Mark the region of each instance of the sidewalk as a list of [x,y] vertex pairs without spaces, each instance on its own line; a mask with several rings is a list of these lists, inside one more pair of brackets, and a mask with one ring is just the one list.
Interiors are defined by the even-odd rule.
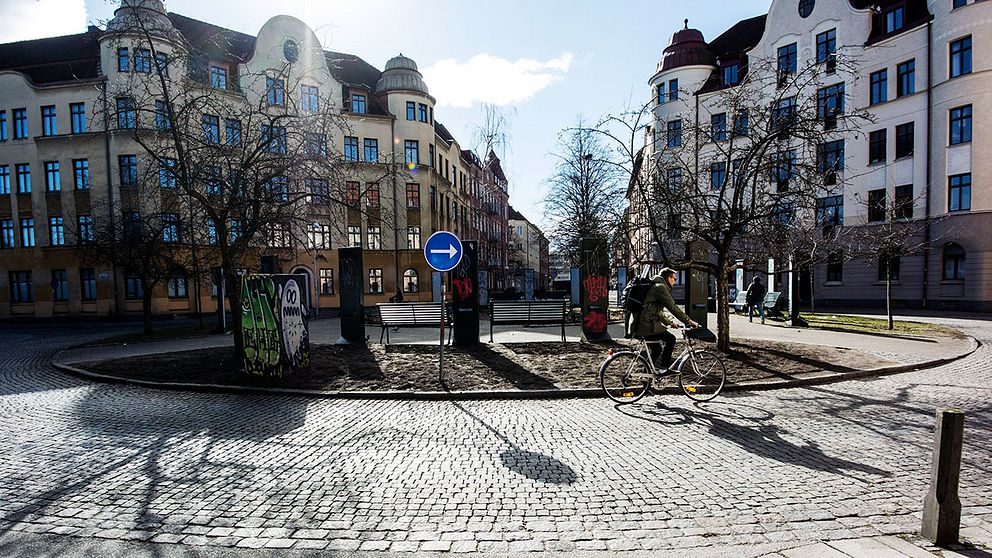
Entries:
[[992,526],[987,525],[983,527],[970,527],[961,529],[961,538],[971,544],[952,545],[948,548],[936,547],[929,541],[917,535],[868,537],[816,543],[764,555],[761,558],[931,558],[938,556],[945,558],[992,558],[992,553],[981,548],[992,548]]

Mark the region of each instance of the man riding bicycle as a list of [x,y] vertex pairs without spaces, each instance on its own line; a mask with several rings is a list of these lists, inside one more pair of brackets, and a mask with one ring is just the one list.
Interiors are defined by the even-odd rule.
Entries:
[[700,327],[697,323],[687,316],[684,311],[675,304],[671,291],[676,281],[676,271],[667,267],[662,269],[659,275],[652,278],[653,284],[645,297],[644,308],[633,327],[633,334],[648,341],[664,341],[664,350],[656,343],[649,343],[652,361],[658,362],[658,356],[661,352],[660,368],[662,373],[667,372],[671,363],[676,337],[666,330],[670,328],[676,329],[680,327],[666,314],[666,310],[672,314],[681,322],[691,327]]

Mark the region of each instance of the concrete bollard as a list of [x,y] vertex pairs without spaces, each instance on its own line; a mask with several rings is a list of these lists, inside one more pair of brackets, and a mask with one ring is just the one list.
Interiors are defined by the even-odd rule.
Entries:
[[933,459],[930,488],[924,502],[921,535],[940,546],[957,543],[959,538],[961,507],[958,490],[963,438],[964,412],[957,409],[938,409],[936,415]]

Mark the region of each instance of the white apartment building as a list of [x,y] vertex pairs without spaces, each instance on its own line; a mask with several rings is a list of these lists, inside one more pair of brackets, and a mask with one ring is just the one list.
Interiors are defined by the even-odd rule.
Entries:
[[[837,143],[844,190],[819,201],[819,218],[847,226],[887,219],[884,214],[869,214],[864,200],[895,200],[899,219],[921,220],[932,243],[928,251],[894,261],[894,299],[899,306],[992,311],[992,160],[981,155],[992,146],[992,128],[975,125],[992,116],[992,3],[976,0],[772,0],[767,14],[741,21],[708,43],[700,32],[687,27],[676,32],[648,83],[654,106],[652,128],[660,133],[663,143],[671,122],[709,122],[727,112],[718,102],[722,90],[739,86],[750,61],[769,60],[801,67],[806,64],[833,64],[837,55],[857,61],[858,75],[849,75],[838,69],[835,78],[848,107],[864,108],[875,118],[868,128]],[[885,303],[884,271],[869,262],[839,259],[802,270],[798,296],[801,305],[879,306]],[[631,259],[649,260],[649,239],[634,239]],[[706,145],[682,145],[687,155],[705,161]],[[650,157],[658,135],[645,142],[645,158]],[[695,176],[707,176],[702,167]],[[779,274],[776,285],[786,282]]]

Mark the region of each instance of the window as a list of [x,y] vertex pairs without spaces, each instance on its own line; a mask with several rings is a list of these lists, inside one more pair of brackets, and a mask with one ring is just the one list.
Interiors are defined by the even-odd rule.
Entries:
[[913,189],[913,184],[908,185],[896,186],[894,194],[894,217],[897,219],[912,219],[914,210]]
[[138,181],[137,164],[137,160],[136,155],[121,155],[119,158],[119,168],[120,182],[121,186],[136,186]]
[[329,224],[311,223],[308,225],[309,247],[312,249],[326,250],[331,248],[331,229]]
[[379,294],[383,293],[383,270],[380,268],[371,268],[369,271],[369,294]]
[[303,112],[314,113],[319,112],[319,87],[310,85],[301,85],[301,100],[300,107]]
[[950,139],[950,145],[955,145],[972,141],[972,105],[963,106],[951,109],[949,113]]
[[405,161],[408,165],[413,164],[419,164],[419,142],[415,140],[405,140],[404,144],[405,146]]
[[77,217],[78,227],[78,240],[81,242],[91,242],[94,240],[93,219],[91,215],[80,215]]
[[677,193],[681,190],[682,184],[682,169],[676,167],[667,169],[667,186],[671,193]]
[[378,163],[378,140],[373,138],[364,138],[364,161],[372,163]]
[[117,51],[118,68],[118,72],[128,72],[130,65],[130,60],[127,48],[118,48]]
[[960,211],[970,211],[971,207],[971,173],[949,176],[949,211],[953,212]]
[[96,276],[95,269],[91,268],[81,268],[80,271],[81,297],[82,301],[94,301],[97,299],[96,280]]
[[904,27],[904,8],[901,6],[884,12],[885,30],[886,33],[893,33],[900,30]]
[[897,98],[915,93],[915,59],[898,64],[897,69]]
[[431,168],[435,168],[435,148],[434,144],[429,144],[429,163]]
[[827,258],[826,281],[829,283],[841,283],[843,280],[843,252],[838,250],[829,253]]
[[668,101],[674,101],[678,100],[679,96],[679,85],[677,79],[673,79],[668,81]]
[[943,253],[943,269],[942,280],[960,281],[965,279],[965,272],[966,254],[963,248],[956,244],[952,243],[945,246]]
[[242,143],[242,129],[240,120],[234,119],[225,119],[225,136],[227,144],[233,147],[240,147]]
[[816,63],[826,63],[826,73],[834,73],[836,64],[836,30],[832,29],[816,35],[816,43],[817,47],[816,56]]
[[952,0],[952,9],[956,9],[965,5],[966,5],[967,1],[968,0]]
[[[325,134],[317,133],[306,133],[304,147],[304,152],[308,157],[315,158],[327,158],[328,154],[327,145],[327,138]],[[357,144],[356,147],[355,151],[357,151]]]
[[796,111],[796,97],[792,97],[784,98],[777,101],[771,115],[770,123],[773,128],[783,132],[788,130],[792,126],[794,122]]
[[829,185],[836,183],[836,172],[844,169],[844,140],[831,141],[819,145],[818,154],[818,171],[824,175],[824,184]]
[[5,110],[0,110],[0,142],[8,140],[7,121],[7,116]]
[[266,77],[266,97],[268,105],[273,106],[285,106],[284,80],[277,78]]
[[360,199],[360,184],[357,182],[352,182],[350,181],[346,183],[346,204],[350,207],[357,207]]
[[378,226],[370,226],[367,227],[367,249],[372,250],[381,250],[381,228]]
[[436,212],[437,208],[437,200],[436,189],[434,186],[430,186],[429,191],[431,210]]
[[667,100],[666,90],[665,88],[665,84],[664,82],[656,86],[656,99],[658,105],[664,104]]
[[667,146],[670,148],[682,146],[682,124],[681,120],[667,121]]
[[901,258],[898,256],[893,256],[891,257],[879,257],[878,261],[877,278],[878,282],[884,282],[887,280],[887,276],[890,276],[892,281],[897,283],[900,279],[900,263]]
[[365,193],[367,206],[369,208],[378,208],[380,205],[380,189],[378,183],[369,183]]
[[265,187],[270,201],[283,203],[287,203],[289,200],[289,181],[287,176],[272,176],[266,182]]
[[214,144],[220,144],[220,136],[219,117],[215,115],[205,114],[202,117],[203,138],[206,142]]
[[778,48],[777,53],[778,83],[780,87],[788,84],[789,77],[797,73],[798,63],[797,46],[796,42],[788,45]]
[[427,105],[423,104],[418,104],[418,113],[420,122],[427,123],[428,121],[428,116]]
[[55,106],[41,106],[42,126],[43,124],[42,133],[43,136],[53,136],[58,134],[57,129],[57,125],[56,110]]
[[181,241],[179,215],[175,213],[165,213],[161,215],[163,231],[162,233],[164,242],[177,243]]
[[416,183],[407,183],[406,188],[406,204],[408,208],[420,208],[420,185]]
[[314,179],[307,179],[306,182],[311,198],[310,202],[317,204],[327,204],[330,200],[330,195],[329,182],[325,179],[316,178]]
[[710,168],[711,172],[711,187],[713,190],[717,190],[721,188],[726,184],[727,174],[727,164],[724,160],[720,162],[712,163]]
[[135,50],[134,61],[134,71],[140,73],[151,73],[151,50],[140,48]]
[[819,89],[817,94],[818,112],[819,117],[824,123],[825,129],[833,129],[836,125],[837,116],[844,113],[844,84],[842,83]]
[[289,226],[285,223],[271,223],[268,227],[268,246],[275,248],[285,248],[289,247],[290,239],[290,231]]
[[408,101],[406,104],[406,118],[408,121],[412,121],[416,119],[416,103],[412,101]]
[[887,101],[887,68],[870,74],[870,104],[873,105],[885,102]]
[[16,236],[13,219],[0,220],[0,249],[11,249],[16,247]]
[[914,151],[914,145],[915,141],[914,132],[914,123],[911,122],[896,126],[896,150],[895,155],[896,159],[912,156]]
[[51,282],[53,302],[68,302],[68,283],[66,270],[62,269],[53,269],[51,272]]
[[407,239],[408,249],[417,250],[421,249],[421,236],[420,227],[408,227],[407,234]]
[[26,108],[12,109],[14,128],[14,139],[26,139],[29,135],[27,112]]
[[748,136],[749,132],[749,113],[746,109],[742,109],[736,114],[734,121],[734,129],[733,133],[737,136]]
[[961,75],[970,74],[972,71],[972,40],[971,35],[950,43],[950,79]]
[[358,161],[358,138],[347,136],[344,139],[344,152],[345,160],[350,161]]
[[210,76],[210,84],[212,88],[219,89],[227,89],[227,69],[219,66],[210,66],[209,72]]
[[419,293],[419,275],[417,271],[411,268],[404,271],[403,276],[403,291],[407,293]]
[[727,117],[726,113],[719,113],[711,116],[711,137],[713,142],[721,141],[725,141],[727,137]]
[[35,241],[34,218],[20,218],[21,242],[21,247],[27,248],[28,247],[35,247]]
[[348,225],[348,238],[349,246],[354,247],[362,247],[361,236],[361,227],[356,225]]
[[275,154],[281,154],[285,155],[287,152],[287,139],[286,128],[281,126],[274,126],[262,124],[262,140],[266,151]]
[[140,213],[136,212],[126,212],[124,216],[123,224],[124,230],[123,230],[125,238],[135,237],[140,234],[143,228]]
[[243,226],[241,220],[236,219],[232,219],[229,223],[229,241],[234,242],[238,240],[242,237],[243,233]]
[[177,161],[175,159],[165,158],[160,165],[159,170],[159,185],[163,188],[176,188],[177,184],[177,181],[175,169],[177,165]]
[[18,194],[24,194],[31,193],[32,189],[31,182],[31,175],[30,164],[26,163],[15,164],[15,169],[17,177],[17,182],[18,186],[17,191]]
[[10,302],[13,304],[22,304],[34,302],[34,294],[32,284],[31,271],[14,271],[9,273],[10,291]]
[[65,245],[65,235],[63,219],[62,217],[49,217],[49,240],[51,246],[61,246]]
[[167,291],[169,299],[183,299],[187,298],[187,280],[185,271],[181,269],[177,269],[170,272],[167,282]]
[[[218,239],[216,226],[216,222],[212,219],[207,218],[207,241],[208,245],[212,246],[216,246],[218,243]],[[216,293],[213,294],[216,296]]]
[[0,195],[7,195],[11,193],[10,186],[10,171],[8,165],[0,165]]
[[58,161],[44,161],[46,192],[55,192],[61,190],[60,179],[60,165]]
[[873,222],[886,221],[886,189],[868,190],[868,221]]
[[141,277],[135,272],[127,272],[125,275],[125,298],[132,300],[139,300],[143,298],[144,290]]
[[817,220],[817,224],[825,228],[830,228],[843,225],[844,203],[842,194],[818,199],[816,204]]
[[324,295],[335,295],[334,278],[334,269],[323,268],[319,270],[319,294]]
[[887,131],[886,129],[869,132],[869,164],[874,163],[886,161],[886,154],[887,148],[886,144],[887,136]]
[[[206,193],[209,195],[221,195],[223,192],[223,180],[222,171],[219,166],[205,166],[203,169],[204,181],[206,188]],[[232,168],[232,177],[234,172]]]
[[367,112],[366,97],[365,95],[355,94],[351,94],[351,112],[358,114],[364,114]]
[[117,113],[117,129],[132,129],[136,127],[136,121],[135,106],[133,98],[127,97],[121,97],[116,99]]
[[162,100],[155,100],[155,126],[158,131],[166,131],[170,129],[170,124],[168,110],[168,106],[166,102]]
[[796,160],[796,154],[794,150],[788,150],[773,154],[772,159],[772,181],[776,184],[778,192],[783,192],[787,190],[789,184],[793,177]]
[[732,86],[738,84],[740,81],[740,65],[736,63],[732,64],[729,64],[723,67],[722,78],[723,85],[728,86]]
[[169,73],[168,70],[168,54],[161,52],[156,52],[155,57],[156,66],[156,70],[160,73],[165,77],[168,77]]

